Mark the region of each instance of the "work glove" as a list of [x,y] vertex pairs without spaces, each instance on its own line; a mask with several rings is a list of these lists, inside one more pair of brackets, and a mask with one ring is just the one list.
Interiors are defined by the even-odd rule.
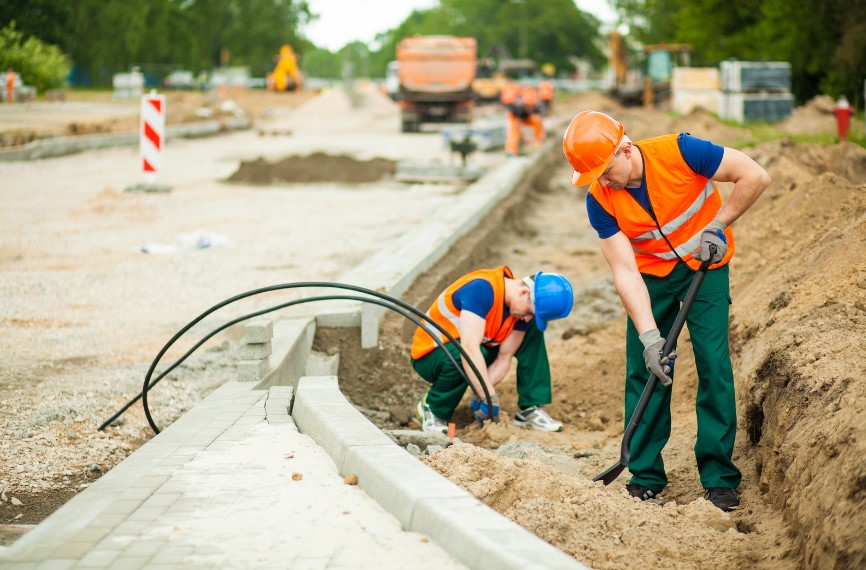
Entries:
[[[699,248],[694,251],[692,255],[695,260],[702,261],[710,259],[713,264],[720,262],[726,254],[728,248],[724,231],[728,227],[718,220],[714,220],[704,228],[701,234]],[[710,245],[714,245],[716,249],[715,255],[710,256]]]
[[673,380],[667,375],[671,372],[673,363],[677,356],[675,351],[671,351],[669,355],[662,355],[665,339],[661,337],[660,333],[658,329],[652,329],[640,335],[640,339],[644,346],[643,356],[645,361],[647,370],[657,377],[658,381],[664,386],[670,386]]
[[470,404],[470,408],[474,413],[476,419],[482,426],[485,420],[492,419],[496,422],[498,419],[500,406],[499,405],[499,396],[495,394],[491,396],[493,408],[492,415],[489,411],[487,400],[475,394],[473,394]]

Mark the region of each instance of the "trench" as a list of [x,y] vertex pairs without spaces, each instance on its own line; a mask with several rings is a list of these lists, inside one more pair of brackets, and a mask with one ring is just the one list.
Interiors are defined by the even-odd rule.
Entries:
[[[553,377],[553,401],[548,410],[567,427],[554,435],[511,426],[509,410],[516,408],[513,367],[501,390],[503,417],[499,424],[480,427],[473,422],[467,395],[454,414],[457,440],[472,445],[456,445],[419,458],[503,514],[592,568],[672,567],[685,568],[795,568],[803,566],[803,554],[784,519],[784,512],[765,500],[757,482],[758,445],[764,410],[741,410],[741,427],[735,460],[745,475],[742,509],[726,515],[704,500],[691,447],[694,440],[694,379],[681,371],[694,366],[686,330],[680,338],[681,388],[674,393],[672,436],[664,454],[671,484],[653,505],[626,496],[627,471],[608,488],[592,483],[590,479],[617,461],[623,428],[622,395],[624,372],[624,315],[583,208],[583,191],[568,185],[570,173],[559,164],[560,158],[555,151],[516,192],[435,266],[420,277],[402,299],[424,310],[451,281],[474,268],[509,265],[517,276],[541,270],[565,273],[575,287],[576,306],[570,318],[550,323],[546,336]],[[421,429],[414,408],[429,386],[412,371],[408,351],[414,326],[393,314],[383,319],[379,346],[362,351],[357,329],[319,329],[313,345],[314,351],[340,355],[339,376],[341,390],[358,409],[383,430]]]

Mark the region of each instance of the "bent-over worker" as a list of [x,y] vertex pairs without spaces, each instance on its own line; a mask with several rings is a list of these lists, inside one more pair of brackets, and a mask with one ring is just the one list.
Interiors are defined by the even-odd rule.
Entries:
[[[460,344],[477,368],[491,398],[493,409],[489,409],[481,384],[470,366],[462,360],[460,352],[441,332],[428,325],[416,328],[411,349],[412,366],[420,376],[432,385],[417,407],[424,431],[447,433],[448,422],[468,387],[465,379],[446,355],[446,349],[462,367],[473,386],[474,392],[470,406],[479,422],[499,416],[499,397],[495,388],[505,377],[510,367],[512,357],[517,359],[517,377],[518,409],[513,420],[515,424],[545,431],[560,431],[563,425],[550,417],[543,407],[552,401],[551,376],[543,332],[549,320],[567,317],[573,305],[573,290],[567,279],[560,274],[539,272],[532,276],[517,280],[507,266],[492,269],[482,269],[466,274],[445,289],[428,310],[426,317],[444,327]],[[431,334],[444,341],[444,349],[435,344]]]
[[[752,205],[771,181],[765,170],[745,154],[680,132],[632,142],[626,135],[622,124],[606,114],[585,110],[574,117],[564,134],[563,151],[574,170],[572,184],[589,185],[586,201],[589,220],[599,236],[601,251],[612,270],[615,287],[627,312],[625,422],[630,420],[651,371],[659,380],[631,442],[628,467],[632,477],[626,488],[631,495],[645,501],[660,493],[668,483],[661,454],[671,432],[670,404],[674,354],[660,354],[700,261],[710,259],[710,245],[716,246],[712,262],[687,318],[698,374],[696,409],[698,426],[695,453],[705,497],[724,512],[738,507],[741,473],[732,460],[736,428],[734,384],[728,338],[730,293],[728,264],[735,251],[731,225]],[[735,183],[725,204],[714,181]]]

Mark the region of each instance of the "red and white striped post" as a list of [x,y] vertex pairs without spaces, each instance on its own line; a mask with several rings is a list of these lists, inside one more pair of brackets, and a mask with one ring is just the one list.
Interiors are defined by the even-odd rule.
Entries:
[[155,90],[150,93],[141,97],[140,144],[140,152],[142,168],[147,183],[153,185],[162,163],[162,154],[165,138],[165,96],[156,94]]

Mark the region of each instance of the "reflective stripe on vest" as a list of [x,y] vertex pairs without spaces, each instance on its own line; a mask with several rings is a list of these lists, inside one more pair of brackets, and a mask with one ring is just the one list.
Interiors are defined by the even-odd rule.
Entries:
[[450,342],[444,335],[427,322],[434,321],[444,328],[456,339],[460,339],[459,326],[459,313],[453,303],[453,294],[463,286],[473,280],[482,279],[490,283],[494,293],[494,302],[485,319],[485,328],[482,343],[486,346],[497,346],[510,335],[517,321],[513,315],[503,319],[505,304],[505,277],[514,278],[509,268],[503,266],[496,269],[479,270],[465,275],[456,281],[442,292],[426,313],[428,318],[423,323],[423,327],[416,327],[410,354],[415,361],[439,347],[430,335],[433,335],[444,343]]
[[[630,240],[640,272],[657,276],[667,276],[680,259],[695,269],[701,264],[692,258],[692,252],[699,247],[701,232],[715,217],[722,205],[721,197],[713,181],[694,173],[682,157],[677,140],[679,135],[674,134],[648,139],[634,143],[644,165],[644,181],[650,201],[658,222],[626,191],[603,188],[596,181],[588,190],[604,209],[615,218],[620,229]],[[718,267],[728,262],[734,253],[733,233],[729,227],[725,232],[729,250],[722,262],[711,267]]]

